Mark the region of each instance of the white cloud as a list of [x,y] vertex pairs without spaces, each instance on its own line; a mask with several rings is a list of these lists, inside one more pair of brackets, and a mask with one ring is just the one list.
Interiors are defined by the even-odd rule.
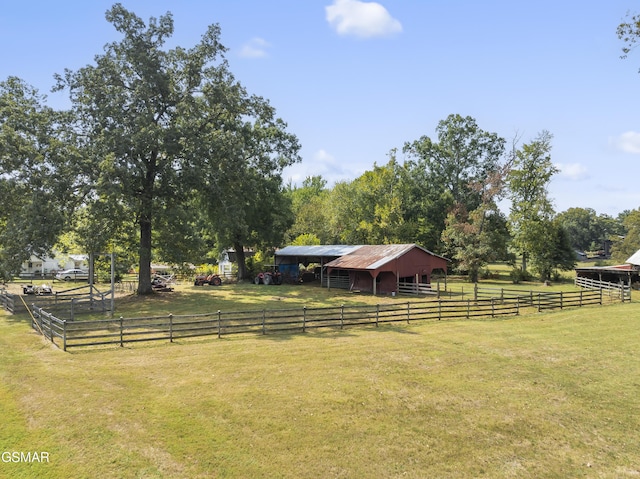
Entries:
[[311,160],[304,160],[300,163],[291,166],[286,168],[283,175],[285,182],[290,181],[296,185],[301,185],[304,180],[308,177],[321,175],[327,182],[329,187],[339,181],[347,180],[351,180],[362,174],[364,169],[361,171],[350,168],[345,168],[345,163],[339,161],[332,155],[324,149],[320,149],[313,154]]
[[618,137],[612,139],[611,142],[616,148],[624,152],[635,154],[640,154],[640,132],[629,131],[629,132],[624,133]]
[[363,2],[359,0],[334,0],[332,5],[325,7],[326,15],[326,19],[333,28],[341,35],[353,35],[362,38],[367,38],[384,36],[388,36],[402,31],[402,26],[400,22],[392,17],[385,7],[378,3],[374,2]]
[[570,163],[564,164],[560,163],[555,165],[560,171],[560,175],[571,180],[580,180],[588,178],[588,169],[583,165],[579,163]]
[[263,58],[269,55],[268,54],[267,50],[271,45],[267,41],[259,37],[255,37],[243,45],[239,53],[241,57],[250,58]]

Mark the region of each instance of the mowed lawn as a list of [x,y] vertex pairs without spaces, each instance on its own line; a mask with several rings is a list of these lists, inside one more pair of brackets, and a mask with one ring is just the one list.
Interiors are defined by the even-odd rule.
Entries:
[[[640,476],[640,304],[628,303],[496,319],[430,322],[259,336],[243,335],[192,341],[140,344],[131,347],[63,353],[32,332],[26,319],[0,314],[0,451],[48,452],[49,463],[0,462],[0,478],[315,478],[320,477],[357,478],[580,477],[619,478]],[[259,293],[272,295],[272,303],[287,303],[273,288]],[[218,294],[212,289],[193,294]],[[189,289],[178,293],[189,298]]]

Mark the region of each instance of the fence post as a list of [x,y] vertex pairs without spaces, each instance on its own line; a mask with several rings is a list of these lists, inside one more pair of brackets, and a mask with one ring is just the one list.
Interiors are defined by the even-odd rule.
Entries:
[[440,322],[441,318],[441,300],[442,299],[438,298],[438,319]]
[[52,323],[53,323],[52,318],[53,315],[50,313],[48,313],[49,329],[49,334],[51,342],[54,343],[54,339]]
[[218,310],[217,313],[218,332],[218,337],[220,340],[221,336],[221,310]]
[[410,302],[407,302],[407,322],[409,325],[410,321]]
[[266,309],[263,309],[262,312],[262,331],[263,335],[266,335]]
[[67,336],[66,325],[66,320],[64,320],[62,321],[63,331],[63,351],[66,351],[66,340]]
[[516,299],[516,316],[520,315],[519,314],[520,304],[520,296],[517,296]]
[[170,313],[168,317],[169,319],[169,337],[171,344],[173,341],[173,315]]
[[583,291],[581,288],[580,293],[579,302],[579,306],[582,307],[583,305]]
[[306,313],[307,309],[306,306],[307,305],[303,306],[303,324],[302,331],[305,332],[306,332]]
[[468,299],[467,302],[467,318],[465,319],[470,319],[470,301],[472,300]]
[[380,305],[378,304],[376,304],[376,327],[380,326],[379,325],[379,319]]
[[564,292],[560,291],[560,307],[562,311],[563,308],[563,293]]
[[603,303],[603,290],[604,289],[600,288],[600,305],[604,304]]
[[119,320],[120,334],[120,347],[123,347],[123,316],[120,316]]
[[538,312],[542,311],[541,310],[541,293],[538,293]]
[[495,300],[492,296],[491,300],[491,304],[492,318],[495,318],[495,309],[494,302]]
[[344,304],[341,305],[340,323],[340,328],[343,329],[344,321]]

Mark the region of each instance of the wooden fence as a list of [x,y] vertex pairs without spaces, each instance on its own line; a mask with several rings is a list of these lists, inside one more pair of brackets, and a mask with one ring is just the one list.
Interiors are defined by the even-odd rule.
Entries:
[[[105,312],[109,310],[110,306],[109,302],[110,292],[100,292],[96,288],[89,285],[78,287],[48,295],[18,295],[9,293],[5,290],[0,290],[0,305],[5,309],[13,314],[27,311],[24,304],[35,305],[57,315],[61,319],[66,319],[73,320],[79,313]],[[21,296],[24,300],[24,302],[20,300]]]
[[13,314],[16,310],[15,299],[15,295],[9,293],[4,289],[0,289],[0,306],[6,310]]
[[472,300],[447,300],[443,299],[408,302],[385,305],[344,306],[288,309],[217,312],[195,315],[175,315],[132,318],[121,318],[90,321],[65,321],[36,306],[33,307],[32,327],[65,351],[70,348],[114,345],[118,346],[145,341],[173,341],[179,339],[209,336],[220,337],[235,334],[260,334],[301,332],[321,328],[335,328],[340,329],[357,326],[378,326],[383,323],[480,318],[493,318],[506,315],[519,315],[522,308],[534,308],[538,311],[601,304],[603,299],[601,291],[555,292],[554,293],[524,292],[521,296]]
[[584,289],[597,290],[601,290],[610,297],[612,296],[618,298],[623,302],[627,301],[631,301],[631,288],[630,284],[618,283],[612,283],[596,280],[589,278],[577,276],[574,281],[575,285]]

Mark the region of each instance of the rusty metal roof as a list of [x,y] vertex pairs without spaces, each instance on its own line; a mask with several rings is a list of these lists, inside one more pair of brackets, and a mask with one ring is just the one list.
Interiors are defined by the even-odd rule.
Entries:
[[403,255],[414,248],[418,248],[431,255],[441,258],[443,258],[415,244],[394,244],[390,245],[371,245],[361,246],[349,253],[330,262],[325,265],[332,268],[349,269],[357,269],[374,270],[391,261]]

